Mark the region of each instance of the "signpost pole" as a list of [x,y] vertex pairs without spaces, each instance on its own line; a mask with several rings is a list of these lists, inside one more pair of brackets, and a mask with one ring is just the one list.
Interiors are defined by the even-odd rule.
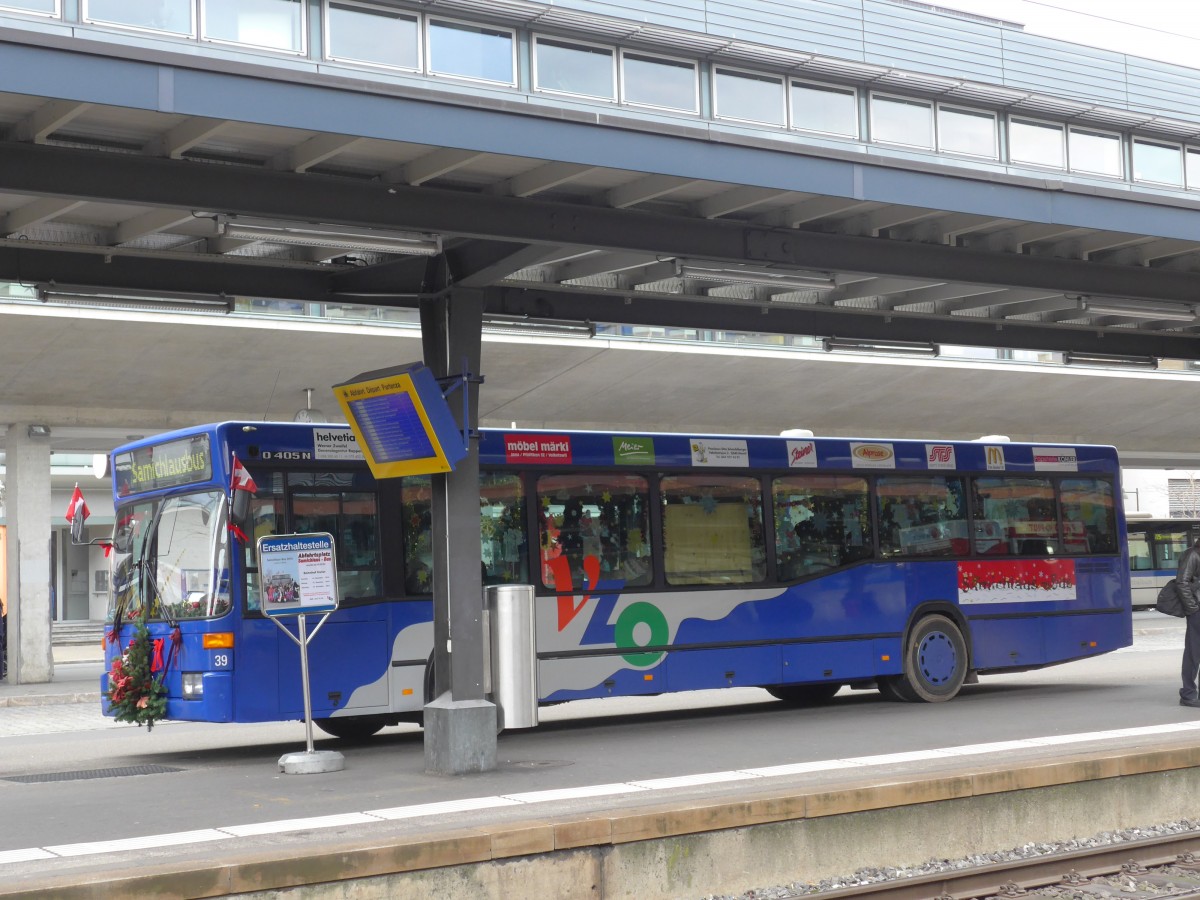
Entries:
[[[286,754],[279,759],[280,771],[289,774],[311,774],[344,770],[344,756],[336,751],[318,751],[314,750],[312,703],[308,657],[308,645],[338,605],[336,551],[333,535],[326,533],[261,536],[257,541],[257,552],[263,611],[298,647],[306,738],[306,751]],[[298,622],[298,637],[281,623],[280,616],[296,615]],[[308,612],[325,613],[310,635],[307,629]]]
[[306,752],[312,754],[314,750],[311,698],[308,663],[308,639],[306,631],[306,613],[300,613],[298,617],[299,644],[304,712],[306,727]]

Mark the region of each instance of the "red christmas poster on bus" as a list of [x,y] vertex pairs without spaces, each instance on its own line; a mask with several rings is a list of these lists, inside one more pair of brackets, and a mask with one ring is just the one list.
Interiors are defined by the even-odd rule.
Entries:
[[1076,574],[1074,560],[1046,559],[1042,560],[993,560],[960,562],[958,566],[958,591],[960,604],[1036,602],[1074,600],[1076,596]]

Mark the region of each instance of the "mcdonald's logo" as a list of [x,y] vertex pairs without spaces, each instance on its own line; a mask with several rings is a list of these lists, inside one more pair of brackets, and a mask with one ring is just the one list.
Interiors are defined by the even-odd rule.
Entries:
[[985,446],[986,469],[991,470],[1005,470],[1005,459],[1003,447],[997,446]]

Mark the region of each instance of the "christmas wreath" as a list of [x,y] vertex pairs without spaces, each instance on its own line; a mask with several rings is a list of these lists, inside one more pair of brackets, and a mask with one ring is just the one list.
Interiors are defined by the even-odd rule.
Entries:
[[167,690],[162,681],[165,670],[156,675],[154,661],[161,651],[150,638],[146,624],[143,620],[138,625],[134,636],[125,652],[114,660],[108,675],[108,685],[105,695],[116,720],[140,725],[145,724],[148,730],[152,729],[154,722],[165,716]]

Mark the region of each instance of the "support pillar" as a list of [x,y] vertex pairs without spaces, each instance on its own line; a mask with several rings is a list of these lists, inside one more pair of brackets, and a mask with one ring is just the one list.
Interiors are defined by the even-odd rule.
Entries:
[[29,437],[27,422],[8,426],[5,444],[6,457],[5,504],[7,528],[8,678],[11,684],[50,682],[53,676],[51,633],[50,566],[51,519],[50,437]]
[[[478,443],[472,440],[468,454],[451,473],[433,476],[434,700],[425,707],[425,771],[437,774],[460,774],[494,770],[496,763],[496,708],[485,696],[482,569],[480,534]],[[464,364],[470,374],[480,374],[483,296],[481,291],[457,288],[421,300],[421,323],[425,363],[438,378],[462,375]],[[450,405],[459,428],[477,428],[478,385],[469,384],[450,395]],[[463,420],[462,390],[468,391],[469,409],[467,420]]]

